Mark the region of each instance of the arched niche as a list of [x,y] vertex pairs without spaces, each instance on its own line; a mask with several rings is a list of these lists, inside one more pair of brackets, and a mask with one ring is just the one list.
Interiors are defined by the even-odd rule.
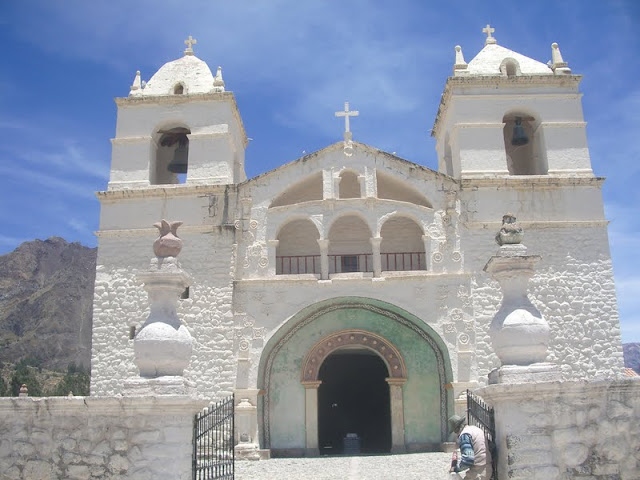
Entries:
[[544,142],[539,128],[540,120],[535,114],[522,110],[516,110],[505,114],[503,118],[504,128],[503,132],[507,166],[510,175],[546,175],[548,171]]
[[357,198],[361,198],[361,190],[360,183],[357,172],[349,170],[345,170],[340,174],[339,191],[339,199]]
[[412,186],[401,180],[380,170],[376,170],[377,184],[377,194],[379,199],[386,199],[406,202],[425,207],[432,208],[432,204],[425,196]]
[[295,183],[277,196],[270,205],[270,208],[301,203],[309,201],[319,200],[323,200],[323,191],[322,172],[320,171],[309,176],[300,181]]
[[394,215],[385,221],[380,230],[380,235],[382,238],[380,250],[382,271],[396,271],[427,270],[425,250],[425,246],[423,238],[424,232],[421,226],[414,220],[402,215]]
[[521,75],[521,71],[519,63],[516,59],[508,57],[503,60],[499,68],[503,76],[510,77],[515,77]]
[[320,273],[320,252],[318,242],[320,235],[317,228],[311,220],[299,218],[291,221],[282,226],[278,232],[277,238],[278,242],[276,249],[276,275],[291,274]]
[[188,127],[180,126],[174,127],[162,128],[158,130],[154,136],[155,144],[155,148],[151,164],[150,179],[150,183],[156,185],[185,183],[188,169],[189,145],[189,140],[188,135],[191,133]]

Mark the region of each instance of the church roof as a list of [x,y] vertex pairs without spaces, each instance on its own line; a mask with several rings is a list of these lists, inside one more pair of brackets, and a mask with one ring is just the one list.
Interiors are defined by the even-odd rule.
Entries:
[[198,58],[194,54],[192,46],[197,42],[190,37],[185,43],[188,47],[184,52],[184,56],[163,65],[151,78],[145,85],[140,79],[140,72],[137,72],[129,96],[157,96],[179,94],[204,94],[224,91],[224,83],[221,72],[221,68],[219,66],[215,77],[212,73],[206,62]]
[[553,75],[554,73],[549,66],[533,59],[497,44],[487,44],[469,63],[466,70],[468,75],[502,75],[500,68],[504,61],[510,59],[514,60],[518,63],[521,75]]

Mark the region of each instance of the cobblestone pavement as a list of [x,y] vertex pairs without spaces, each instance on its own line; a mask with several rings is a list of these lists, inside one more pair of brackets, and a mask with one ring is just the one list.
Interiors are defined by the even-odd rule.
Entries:
[[438,452],[397,455],[357,456],[349,457],[291,458],[280,458],[263,461],[236,461],[236,480],[335,480],[339,479],[350,480],[449,480],[456,477],[448,475],[448,468],[450,464],[451,454]]

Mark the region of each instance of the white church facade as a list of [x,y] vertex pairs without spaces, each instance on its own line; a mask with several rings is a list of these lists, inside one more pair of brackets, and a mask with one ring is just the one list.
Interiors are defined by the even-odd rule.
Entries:
[[97,195],[101,203],[93,324],[91,396],[140,394],[134,344],[149,313],[148,295],[140,285],[140,274],[147,272],[157,231],[152,225],[162,219],[184,222],[177,233],[185,244],[178,258],[186,286],[177,305],[178,317],[192,339],[190,359],[182,372],[181,392],[212,400],[232,393],[247,416],[238,425],[238,440],[275,455],[313,455],[339,452],[346,433],[358,433],[364,452],[406,452],[436,450],[449,439],[445,420],[463,407],[463,392],[487,385],[487,375],[500,364],[490,341],[489,328],[503,298],[499,286],[483,268],[498,249],[494,239],[505,213],[512,213],[524,229],[527,251],[542,257],[530,282],[530,299],[551,327],[546,362],[556,364],[562,381],[617,378],[624,369],[616,297],[601,190],[603,180],[592,171],[581,103],[580,76],[573,74],[554,43],[549,66],[498,45],[488,28],[486,46],[467,64],[459,46],[433,127],[439,169],[435,171],[353,140],[348,127],[349,105],[340,113],[348,121],[344,140],[249,180],[245,174],[246,135],[236,101],[221,77],[195,56],[189,40],[184,56],[161,67],[144,85],[138,73],[127,98],[119,98],[109,186]]

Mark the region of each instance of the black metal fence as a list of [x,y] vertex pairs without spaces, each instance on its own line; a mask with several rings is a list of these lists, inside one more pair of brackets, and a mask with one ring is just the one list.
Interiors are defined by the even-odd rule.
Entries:
[[488,443],[488,448],[491,454],[492,464],[492,469],[493,473],[491,479],[498,480],[497,469],[497,456],[495,430],[495,418],[494,409],[488,406],[481,398],[474,394],[469,390],[467,390],[467,424],[474,425],[482,429],[485,433]]
[[234,447],[235,443],[234,434],[234,395],[226,399],[212,404],[201,412],[195,415],[193,437],[193,461],[192,476],[193,480],[234,480]]

